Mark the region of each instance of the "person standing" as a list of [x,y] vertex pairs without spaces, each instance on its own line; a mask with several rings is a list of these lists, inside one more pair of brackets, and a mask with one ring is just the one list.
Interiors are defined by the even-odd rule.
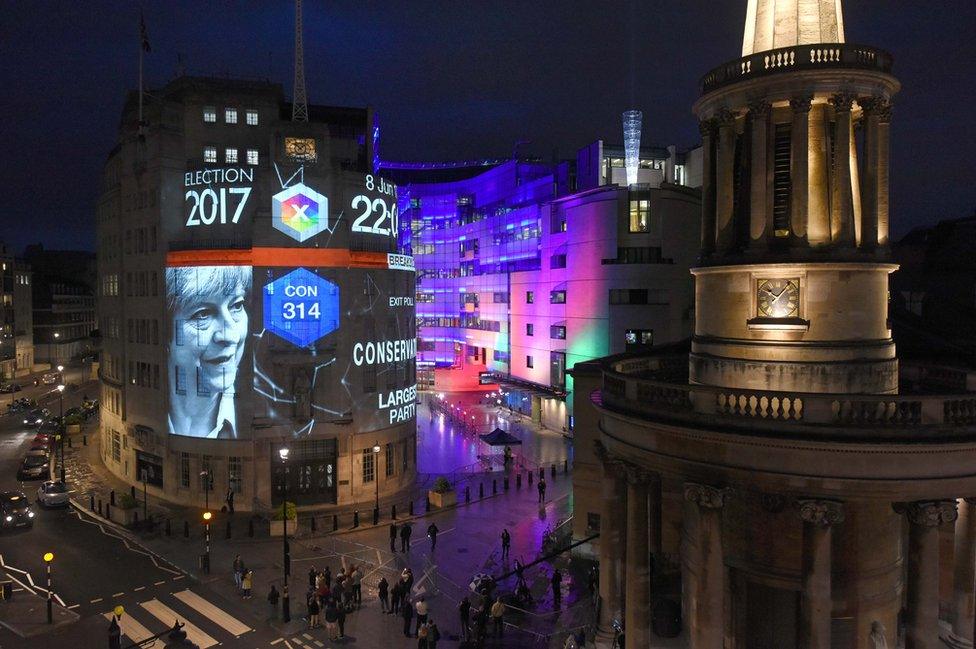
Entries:
[[400,530],[401,548],[401,552],[408,552],[410,548],[410,539],[412,532],[411,526],[409,523],[405,523]]
[[403,580],[404,588],[403,596],[405,600],[410,594],[412,590],[412,586],[414,582],[414,576],[411,569],[408,567],[403,570],[401,577],[402,582]]
[[416,625],[418,637],[420,629],[427,622],[429,607],[422,595],[418,600],[415,605],[416,616],[417,620]]
[[332,578],[330,566],[326,566],[324,570],[321,574],[324,583],[327,588],[331,588],[331,582]]
[[338,606],[337,611],[338,639],[340,640],[344,638],[344,627],[346,619],[346,610],[344,606]]
[[417,645],[418,649],[428,649],[428,633],[429,629],[426,623],[422,625],[418,623],[416,636],[418,640]]
[[251,599],[251,592],[253,576],[253,571],[248,569],[245,572],[242,579],[243,597],[245,599]]
[[511,536],[507,529],[503,529],[501,536],[502,550],[502,560],[509,558],[511,542]]
[[243,562],[239,554],[234,557],[232,566],[234,577],[235,584],[238,590],[241,590],[242,584]]
[[271,619],[277,619],[277,613],[279,597],[280,597],[279,593],[273,584],[267,597],[271,616]]
[[361,587],[362,575],[358,566],[355,566],[350,574],[349,578],[352,584],[353,599],[357,606],[360,607],[362,602],[362,585]]
[[391,606],[390,613],[396,615],[399,611],[403,591],[402,588],[402,582],[398,580],[392,587],[391,598]]
[[378,584],[378,596],[381,606],[381,612],[386,613],[390,611],[389,596],[389,584],[385,577],[382,577]]
[[316,589],[318,586],[317,581],[318,573],[313,565],[308,572],[308,582],[309,588]]
[[391,522],[389,529],[390,551],[396,554],[396,542],[398,531],[397,526],[395,522]]
[[436,645],[440,638],[439,630],[435,622],[431,619],[428,624],[427,649],[436,649]]
[[437,539],[437,535],[439,531],[435,523],[432,522],[429,526],[427,530],[427,534],[431,541],[431,552],[436,548]]
[[544,477],[540,477],[537,486],[539,497],[539,503],[545,503],[546,482]]
[[319,624],[319,616],[320,606],[317,598],[313,594],[310,598],[308,604],[309,625],[308,628],[316,628]]
[[470,613],[471,605],[468,597],[463,597],[458,607],[460,620],[460,638],[463,640],[470,640]]
[[232,488],[229,488],[225,499],[227,510],[229,514],[234,514],[234,492]]
[[558,608],[561,606],[561,590],[562,574],[559,569],[555,569],[551,578],[551,585],[553,594],[554,606]]
[[408,599],[406,597],[401,604],[401,616],[403,620],[403,633],[405,637],[411,637],[411,624],[414,612],[414,608],[410,604]]
[[505,605],[500,597],[498,597],[491,607],[490,612],[493,624],[494,636],[503,637],[503,631],[504,621],[503,617],[505,612]]
[[327,603],[324,615],[329,640],[334,641],[336,640],[338,635],[337,624],[339,613],[334,601],[331,598]]

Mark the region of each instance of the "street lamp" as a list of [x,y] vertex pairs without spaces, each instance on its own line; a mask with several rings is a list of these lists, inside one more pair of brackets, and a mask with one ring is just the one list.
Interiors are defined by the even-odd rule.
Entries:
[[54,553],[48,552],[43,555],[43,559],[47,567],[47,618],[48,624],[53,624],[53,610],[52,573],[52,565],[54,557]]
[[[54,359],[53,345],[49,340],[49,364],[53,363]],[[60,338],[60,332],[54,332],[53,336],[55,340]]]
[[279,450],[279,456],[282,462],[282,475],[283,487],[282,492],[283,498],[282,502],[283,538],[283,570],[284,576],[282,598],[282,618],[285,623],[290,622],[290,603],[288,586],[290,574],[290,550],[288,541],[287,520],[287,510],[288,488],[287,472],[288,466],[287,462],[289,455],[289,448],[282,446]]
[[200,470],[199,476],[203,479],[204,483],[205,495],[205,509],[209,511],[209,492],[212,486],[212,478],[209,467],[208,467],[201,471]]
[[65,385],[63,383],[57,386],[59,401],[59,419],[60,459],[59,463],[60,473],[60,478],[62,483],[66,482],[65,476],[64,453],[64,440],[66,428],[64,423],[63,402],[63,393],[65,389]]
[[374,472],[375,494],[376,492],[373,520],[373,524],[377,525],[379,521],[379,480],[378,459],[381,448],[377,440],[372,449],[374,456]]
[[203,519],[205,526],[205,551],[204,572],[208,574],[210,573],[210,522],[212,518],[212,513],[206,510],[203,514]]

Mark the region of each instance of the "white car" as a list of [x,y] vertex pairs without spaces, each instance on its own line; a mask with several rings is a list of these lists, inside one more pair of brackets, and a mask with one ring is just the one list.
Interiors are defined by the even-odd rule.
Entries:
[[36,501],[40,504],[46,507],[64,506],[68,505],[70,493],[65,484],[59,481],[47,481],[37,489],[37,494]]

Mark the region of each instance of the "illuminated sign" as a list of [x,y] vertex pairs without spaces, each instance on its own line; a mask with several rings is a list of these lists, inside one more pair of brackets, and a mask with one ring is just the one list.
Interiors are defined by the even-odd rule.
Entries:
[[339,310],[339,289],[336,284],[315,274],[304,268],[299,268],[264,286],[263,317],[265,329],[300,347],[307,347],[338,328]]
[[375,342],[357,343],[353,346],[353,361],[355,365],[360,366],[364,364],[369,365],[401,361],[416,358],[416,339],[402,339]]
[[378,394],[378,408],[381,410],[389,409],[389,423],[397,423],[408,420],[416,414],[416,385],[408,387]]
[[[238,223],[245,211],[252,189],[254,170],[246,168],[218,168],[192,171],[184,173],[185,200],[186,204],[185,227],[208,226],[215,224]],[[241,185],[227,187],[222,185]]]
[[402,270],[415,271],[415,261],[413,257],[407,255],[388,253],[387,258],[388,264],[388,268],[395,270]]
[[302,183],[297,183],[272,196],[272,221],[273,227],[298,241],[303,242],[328,228],[329,223],[328,210],[328,198]]
[[351,205],[355,218],[351,226],[351,232],[397,237],[399,224],[398,217],[397,190],[396,186],[381,178],[376,178],[370,174],[366,174],[364,181],[364,188],[372,194],[377,193],[382,195],[375,197],[365,194],[358,194],[351,200]]

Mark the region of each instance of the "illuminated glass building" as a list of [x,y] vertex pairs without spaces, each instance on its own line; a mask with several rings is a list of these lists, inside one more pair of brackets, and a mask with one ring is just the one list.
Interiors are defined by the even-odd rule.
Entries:
[[[415,476],[415,276],[411,257],[398,254],[397,187],[371,172],[376,133],[370,109],[308,106],[308,121],[294,121],[280,86],[269,82],[181,77],[147,94],[142,125],[138,120],[138,94],[132,93],[124,109],[118,143],[108,156],[98,214],[99,327],[104,341],[101,365],[101,454],[107,468],[131,484],[148,483],[149,492],[169,500],[198,505],[220,502],[230,489],[239,509],[263,509],[280,502],[284,491],[297,505],[364,504],[413,484]],[[290,449],[287,473],[278,455],[283,445]]]
[[696,253],[700,219],[700,198],[694,187],[700,182],[700,150],[677,153],[674,147],[641,149],[638,183],[627,188],[623,147],[609,147],[598,141],[579,151],[576,161],[553,165],[515,160],[436,164],[381,163],[382,172],[398,179],[401,186],[401,214],[410,222],[409,245],[417,263],[418,381],[423,388],[440,391],[475,390],[482,384],[500,381],[507,385],[509,404],[551,428],[568,431],[572,425],[572,378],[565,372],[577,362],[632,348],[676,341],[691,335],[693,287],[689,271]]

